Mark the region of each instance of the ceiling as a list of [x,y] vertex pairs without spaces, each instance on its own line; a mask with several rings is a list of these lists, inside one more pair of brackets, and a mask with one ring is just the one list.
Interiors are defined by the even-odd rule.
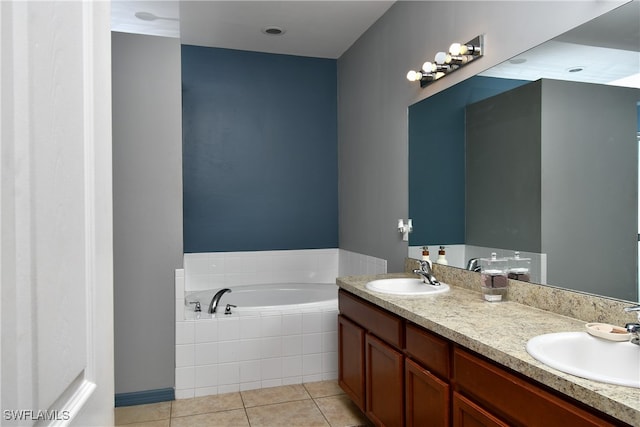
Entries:
[[[354,1],[229,1],[113,0],[112,5],[112,30],[118,31],[180,38],[182,44],[325,58],[338,58],[395,2],[358,0]],[[640,87],[640,0],[635,0],[594,20],[480,74],[487,76],[528,80],[546,78]],[[277,26],[286,31],[281,36],[267,35],[261,30],[269,26]],[[146,13],[148,18],[155,16],[154,20],[139,19],[135,15],[140,12]],[[582,68],[581,72],[569,72],[576,68]]]
[[611,11],[559,36],[554,39],[521,54],[480,74],[484,76],[529,80],[544,78],[615,85],[640,88],[640,1],[636,0]]
[[[113,0],[112,5],[112,30],[117,31],[180,38],[182,44],[314,57],[325,58],[338,58],[380,17],[387,11],[394,1],[187,1],[159,1]],[[262,29],[273,25],[284,30],[282,35],[266,35]],[[136,18],[136,12],[145,12],[147,20]]]

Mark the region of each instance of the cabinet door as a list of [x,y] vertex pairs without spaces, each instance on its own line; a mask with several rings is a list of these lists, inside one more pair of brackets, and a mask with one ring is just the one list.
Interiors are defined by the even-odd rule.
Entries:
[[364,354],[365,332],[362,328],[339,314],[338,319],[339,359],[338,374],[339,384],[361,410],[365,412],[365,363]]
[[366,334],[365,342],[366,346],[366,415],[379,426],[391,427],[404,425],[404,359],[403,355],[371,334]]
[[456,392],[453,392],[453,427],[508,427],[509,425],[505,423]]
[[405,397],[406,427],[449,427],[449,385],[436,377],[425,369],[411,360],[406,358],[405,363],[405,384],[406,390]]

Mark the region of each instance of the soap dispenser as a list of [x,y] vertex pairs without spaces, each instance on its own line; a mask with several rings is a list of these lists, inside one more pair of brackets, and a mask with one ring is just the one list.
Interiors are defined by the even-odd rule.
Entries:
[[444,246],[440,246],[438,253],[438,259],[437,257],[436,263],[444,265],[448,265],[448,262],[445,255],[445,248]]
[[430,255],[429,250],[427,246],[423,246],[422,251],[422,260],[428,262],[430,268],[432,268],[432,262],[430,259]]

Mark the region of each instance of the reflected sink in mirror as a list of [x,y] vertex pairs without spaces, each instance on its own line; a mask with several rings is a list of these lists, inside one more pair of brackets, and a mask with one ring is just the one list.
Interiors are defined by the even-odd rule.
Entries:
[[449,285],[442,283],[438,286],[436,286],[424,283],[421,279],[413,278],[393,278],[389,279],[385,279],[375,280],[367,283],[365,287],[369,290],[386,294],[403,295],[426,295],[443,293],[449,291]]
[[557,370],[580,377],[606,383],[631,387],[640,388],[640,346],[627,342],[620,342],[610,341],[592,336],[585,332],[562,332],[537,336],[529,340],[526,347],[528,353],[537,360]]

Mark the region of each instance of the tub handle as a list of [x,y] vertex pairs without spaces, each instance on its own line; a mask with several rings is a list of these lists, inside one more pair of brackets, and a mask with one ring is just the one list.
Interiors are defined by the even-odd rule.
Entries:
[[194,304],[195,306],[194,311],[197,312],[201,312],[201,305],[200,301],[191,301],[193,302],[189,302],[189,304]]
[[236,305],[228,304],[226,304],[225,310],[224,314],[227,315],[231,315],[232,313],[231,309],[232,307],[234,308],[238,307]]

